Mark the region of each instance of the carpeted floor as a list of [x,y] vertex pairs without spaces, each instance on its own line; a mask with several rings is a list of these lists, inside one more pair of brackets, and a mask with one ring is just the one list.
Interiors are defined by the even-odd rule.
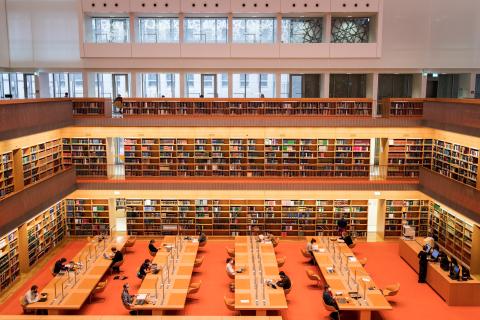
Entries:
[[[368,257],[366,268],[379,287],[398,281],[402,284],[398,295],[390,298],[394,310],[376,313],[372,316],[374,320],[411,320],[431,318],[437,320],[466,320],[480,318],[480,307],[450,307],[426,284],[417,284],[417,274],[398,256],[398,246],[396,242],[379,242],[375,243],[358,243],[354,251],[358,257]],[[200,255],[205,255],[204,263],[193,275],[193,281],[203,281],[200,291],[189,299],[185,310],[174,313],[180,315],[207,315],[218,316],[235,314],[224,307],[223,295],[231,295],[228,291],[229,280],[225,272],[226,246],[233,246],[233,241],[210,240]],[[316,268],[308,265],[299,250],[306,244],[301,241],[285,241],[277,247],[277,256],[287,256],[287,262],[282,269],[291,277],[293,285],[292,291],[287,297],[289,308],[281,313],[285,320],[328,319],[328,312],[324,310],[320,300],[322,291],[318,288],[306,277],[305,268]],[[122,306],[120,296],[123,283],[127,280],[131,287],[131,293],[135,293],[141,282],[136,276],[136,272],[142,261],[148,257],[147,240],[138,240],[135,245],[125,257],[126,261],[121,272],[129,278],[125,281],[115,280],[109,275],[107,289],[102,293],[97,295],[92,304],[85,304],[80,313],[85,315],[125,315],[129,313]],[[35,278],[28,281],[4,303],[0,307],[0,314],[21,314],[21,308],[18,303],[19,298],[34,282],[42,288],[51,279],[50,270],[55,260],[62,256],[70,258],[84,245],[84,241],[75,240],[67,245],[62,253],[55,256]],[[342,319],[356,319],[355,314],[342,314]]]

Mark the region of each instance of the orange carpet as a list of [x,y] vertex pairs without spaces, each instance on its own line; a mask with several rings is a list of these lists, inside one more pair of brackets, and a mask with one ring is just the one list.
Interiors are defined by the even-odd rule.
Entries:
[[[381,242],[377,243],[359,243],[354,250],[357,256],[369,258],[366,267],[379,287],[398,281],[402,284],[398,295],[389,299],[394,307],[393,311],[374,312],[372,319],[377,320],[415,320],[419,319],[452,320],[466,320],[480,318],[480,307],[450,307],[426,284],[417,284],[417,274],[398,256],[398,244],[394,242]],[[235,315],[223,305],[223,295],[231,295],[228,291],[228,280],[225,271],[226,246],[233,246],[233,241],[210,241],[199,255],[206,255],[202,265],[193,276],[193,281],[202,280],[201,290],[188,300],[185,310],[171,313],[181,315]],[[324,310],[320,301],[322,291],[313,284],[305,275],[305,268],[316,268],[307,264],[299,250],[306,243],[293,241],[282,241],[277,248],[277,256],[287,256],[287,262],[282,269],[292,278],[293,290],[287,297],[289,308],[281,313],[285,320],[328,319],[328,312]],[[136,276],[136,272],[142,261],[148,257],[147,240],[138,240],[135,245],[125,257],[126,261],[121,272],[129,278],[125,281],[115,280],[109,275],[107,289],[97,296],[92,304],[85,304],[80,313],[86,315],[125,315],[129,313],[122,306],[120,297],[122,284],[127,280],[131,287],[131,293],[135,293],[141,282]],[[72,257],[84,245],[84,241],[75,240],[67,245],[63,253],[55,256],[35,278],[30,280],[0,306],[0,314],[21,314],[21,309],[18,303],[19,298],[34,282],[42,288],[51,278],[50,269],[55,260],[61,256]],[[356,319],[355,314],[342,314],[342,320]]]

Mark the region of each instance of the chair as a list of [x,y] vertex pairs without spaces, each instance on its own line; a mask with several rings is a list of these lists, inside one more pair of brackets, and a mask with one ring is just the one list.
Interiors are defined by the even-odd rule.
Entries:
[[119,261],[113,264],[110,269],[111,273],[112,275],[114,271],[112,270],[115,268],[119,268],[124,262],[124,260],[120,260],[122,261]]
[[205,247],[207,243],[207,238],[205,241],[201,242],[200,242],[198,247],[201,248]]
[[292,289],[291,287],[289,288],[284,290],[284,294],[286,295],[290,293]]
[[399,291],[400,287],[400,283],[397,283],[386,286],[384,289],[381,289],[382,294],[386,297],[389,296],[395,296]]
[[132,310],[131,305],[129,305],[123,304],[123,305],[125,308],[126,309],[130,312],[130,314],[134,313],[134,314],[138,315],[138,310]]
[[102,282],[99,282],[95,288],[93,290],[90,295],[89,299],[89,303],[92,303],[93,298],[96,293],[100,293],[104,291],[106,287],[107,283],[107,280],[106,280]]
[[276,248],[278,245],[280,241],[280,238],[279,237],[275,237],[273,241],[272,242],[273,247]]
[[277,264],[280,269],[285,263],[286,261],[286,256],[282,256],[284,257],[277,258]]
[[234,258],[235,256],[235,249],[230,248],[226,247],[227,254],[231,257]]
[[231,274],[227,272],[227,276],[231,279],[235,279],[235,275],[231,275]]
[[306,252],[308,251],[304,248],[302,248],[300,249],[302,254],[305,258],[312,259],[312,257],[309,252]]
[[321,278],[318,274],[314,273],[311,269],[306,269],[306,273],[309,279],[313,281],[316,281],[316,284],[319,288],[321,285],[322,280]]
[[358,261],[362,266],[363,268],[366,264],[368,259],[365,257],[361,259],[358,259]]
[[202,282],[200,280],[199,282],[191,283],[188,289],[187,294],[188,295],[193,294],[198,292],[200,288]]
[[229,298],[225,296],[224,297],[224,302],[228,310],[229,309],[231,311],[236,311],[235,306],[235,300],[231,298]]
[[150,251],[149,249],[149,254],[153,257],[157,256],[156,255],[156,252]]
[[201,266],[204,260],[204,256],[200,256],[202,257],[197,257],[199,258],[195,259],[194,265],[194,268],[197,268]]
[[340,317],[340,313],[335,307],[325,304],[324,300],[323,299],[319,299],[322,301],[324,308],[328,311],[332,313],[337,313],[338,317],[339,320],[341,319]]
[[123,250],[124,253],[126,253],[128,248],[129,248],[133,247],[136,241],[136,237],[129,237],[124,245]]
[[20,300],[19,301],[22,308],[24,314],[27,314],[28,312],[28,311],[25,307],[27,306],[23,303],[25,302],[24,300],[24,296],[22,296],[24,295],[20,296]]
[[356,247],[356,242],[353,242],[352,244],[348,246],[351,250],[352,249]]

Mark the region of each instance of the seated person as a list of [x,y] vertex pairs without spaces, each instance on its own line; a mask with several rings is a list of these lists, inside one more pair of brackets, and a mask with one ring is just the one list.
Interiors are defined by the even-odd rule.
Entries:
[[315,260],[314,261],[314,256],[313,252],[316,250],[318,250],[318,245],[315,243],[317,242],[316,239],[312,238],[310,242],[307,243],[307,247],[306,248],[307,252],[311,255],[311,259],[309,262],[309,263],[314,264]]
[[229,276],[234,277],[236,273],[234,267],[234,259],[232,258],[227,258],[226,263],[227,263],[226,268],[227,273]]
[[38,293],[38,287],[37,285],[33,285],[25,294],[22,299],[21,304],[24,310],[25,313],[25,307],[28,305],[36,302],[39,301],[40,297]]
[[[122,261],[123,261],[123,255],[120,251],[115,248],[117,247],[113,247],[111,248],[113,255],[111,259],[112,259],[112,265],[114,265],[119,262]],[[113,266],[112,269],[115,272],[119,273],[120,271],[120,267],[118,266]]]
[[155,247],[154,242],[155,244],[155,240],[153,239],[151,240],[150,241],[148,247],[149,251],[152,253],[157,253],[159,249]]
[[282,271],[279,272],[280,280],[276,282],[276,285],[279,287],[283,288],[284,290],[292,288],[291,287],[291,281],[287,275]]
[[199,243],[203,243],[207,241],[207,238],[204,232],[200,232],[199,234],[198,241]]
[[339,238],[342,239],[344,241],[347,246],[351,246],[353,243],[353,241],[350,235],[345,231],[341,234],[343,235]]
[[56,261],[54,266],[53,271],[52,273],[55,275],[59,274],[62,271],[67,271],[68,269],[65,265],[65,264],[67,261],[67,259],[65,258],[61,258],[61,259]]
[[325,283],[323,295],[323,300],[325,304],[326,305],[334,307],[337,310],[331,313],[330,314],[330,318],[336,320],[340,319],[339,318],[339,308],[337,303],[333,296],[330,287],[326,284]]
[[143,280],[145,278],[146,274],[151,272],[151,262],[149,259],[145,259],[145,260],[142,264],[137,274],[138,277]]
[[265,235],[263,233],[259,233],[257,237],[258,239],[258,241],[263,242],[265,239]]
[[345,216],[342,216],[340,220],[339,219],[337,223],[338,229],[338,231],[340,235],[345,231],[347,230],[348,226],[348,222],[345,218]]
[[[123,305],[127,308],[129,308],[133,306],[133,300],[134,296],[129,294],[129,284],[127,283],[126,282],[123,286],[123,290],[121,296],[122,301]],[[135,311],[131,310],[129,314],[134,315],[135,313]]]

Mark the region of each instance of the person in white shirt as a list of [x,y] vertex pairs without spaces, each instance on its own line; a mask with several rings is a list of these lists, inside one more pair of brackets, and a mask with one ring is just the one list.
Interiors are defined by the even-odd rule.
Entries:
[[228,275],[234,277],[236,273],[234,267],[234,259],[232,258],[228,258],[226,261],[227,265],[226,266],[226,270]]
[[316,243],[316,239],[312,238],[310,242],[307,243],[307,247],[306,248],[307,252],[311,255],[311,259],[309,262],[310,264],[314,264],[315,262],[314,258],[313,251],[318,250],[318,246]]
[[26,313],[27,310],[24,308],[28,305],[39,301],[40,298],[38,292],[38,287],[37,285],[33,285],[25,294],[22,300],[21,304],[24,311]]

